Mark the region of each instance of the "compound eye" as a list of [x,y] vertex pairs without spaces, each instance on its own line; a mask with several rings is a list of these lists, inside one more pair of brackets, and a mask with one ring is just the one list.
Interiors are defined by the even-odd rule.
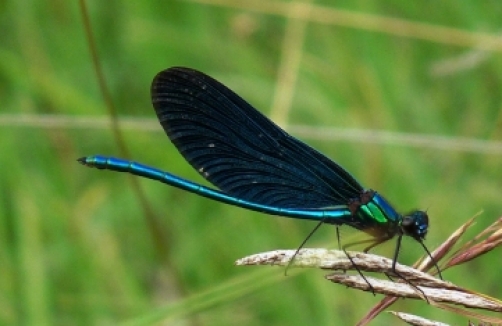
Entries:
[[412,237],[416,239],[424,239],[427,233],[428,223],[428,217],[426,213],[422,211],[416,211],[412,213],[403,217],[403,219],[401,223],[401,227],[404,234]]

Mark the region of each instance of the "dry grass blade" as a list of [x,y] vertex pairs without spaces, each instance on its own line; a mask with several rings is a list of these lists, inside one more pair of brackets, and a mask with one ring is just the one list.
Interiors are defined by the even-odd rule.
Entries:
[[453,266],[462,264],[478,257],[488,252],[501,245],[502,245],[502,217],[501,217],[478,235],[455,252],[445,265],[445,269]]
[[379,314],[387,308],[391,306],[393,303],[399,299],[395,297],[388,296],[383,299],[377,304],[367,313],[365,317],[360,320],[356,325],[357,326],[362,326],[366,325],[372,320]]
[[[502,244],[502,218],[499,219],[471,240],[467,242],[450,257],[444,265],[443,270],[461,264],[478,257]],[[481,213],[481,212],[474,216],[461,226],[442,244],[437,249],[432,252],[433,259],[438,262],[451,252],[460,239],[474,223],[476,219]],[[365,325],[382,311],[392,305],[398,298],[394,296],[385,298],[378,304],[373,307],[368,313],[358,324],[360,326]],[[426,257],[420,264],[418,262],[413,266],[417,266],[420,271],[428,271],[433,265],[430,257]],[[439,308],[452,311],[465,316],[473,316],[465,310],[455,309],[443,304],[438,305],[434,304]],[[480,297],[484,297],[488,300],[495,303],[496,306],[501,305],[500,301],[480,294],[474,294]],[[484,320],[488,317],[475,314],[477,319]],[[462,290],[467,293],[472,293],[471,291]],[[487,237],[485,240],[480,240]]]
[[[498,302],[477,294],[465,292],[462,289],[454,290],[442,288],[435,288],[423,286],[418,286],[435,307],[437,302],[443,302],[463,306],[469,308],[483,309],[498,312],[502,312],[502,305]],[[377,279],[366,276],[367,280],[370,282],[374,289],[375,293],[404,298],[421,299],[420,294],[412,287],[405,283],[400,283],[387,280]],[[358,276],[354,276],[335,274],[326,277],[333,282],[346,285],[346,286],[363,290],[367,290],[368,286],[362,278]]]
[[[453,305],[496,312],[502,312],[502,301],[480,294],[475,293],[457,286],[449,282],[441,280],[416,269],[399,264],[396,265],[396,270],[411,284],[387,280],[388,275],[393,275],[392,268],[392,260],[381,256],[357,252],[348,252],[360,271],[383,274],[387,278],[385,279],[366,276],[367,281],[371,284],[372,290],[363,277],[345,274],[346,271],[358,271],[344,253],[340,250],[312,249],[304,248],[298,252],[291,266],[315,268],[345,272],[325,276],[329,281],[364,291],[370,291],[388,296],[373,308],[367,316],[360,321],[357,325],[365,325],[383,310],[388,307],[398,298],[424,299],[423,295],[425,295],[429,303],[438,308],[471,317],[476,316],[480,320],[487,320],[486,316],[472,313],[453,306]],[[247,265],[270,265],[287,266],[297,250],[277,250],[248,256],[238,260],[235,264],[240,266]],[[454,244],[464,232],[468,226],[473,224],[471,220],[453,234],[447,242]],[[497,232],[496,238],[501,239]]]
[[[431,302],[444,302],[474,308],[502,312],[502,303],[492,299],[472,293],[453,284],[439,279],[410,267],[398,264],[396,268],[399,273],[415,286],[419,287]],[[318,268],[339,271],[356,271],[354,266],[343,252],[338,250],[316,249],[309,249],[305,248],[298,252],[292,266]],[[375,293],[404,298],[422,298],[416,288],[407,284],[365,276],[371,284]],[[381,256],[356,252],[349,252],[354,262],[361,271],[379,273],[386,275],[392,275],[392,260]],[[249,256],[238,260],[235,265],[272,265],[287,266],[296,250],[277,250]],[[326,277],[330,281],[365,291],[371,291],[365,280],[359,276],[353,276],[345,274],[333,274]]]
[[390,311],[390,313],[394,315],[400,319],[411,325],[420,326],[447,326],[449,325],[440,322],[434,321],[420,317],[415,315],[399,312]]
[[[299,267],[321,268],[322,269],[344,271],[357,271],[353,264],[343,251],[338,250],[314,249],[305,248],[300,250],[293,261],[292,266]],[[348,251],[349,254],[360,271],[381,273],[387,275],[393,275],[392,266],[393,260],[378,255]],[[257,254],[245,257],[236,261],[236,265],[272,265],[287,266],[297,250],[276,250]],[[398,263],[395,268],[400,274],[415,285],[419,285],[439,288],[456,289],[457,287],[451,283],[440,280],[428,274],[419,271],[413,268]]]

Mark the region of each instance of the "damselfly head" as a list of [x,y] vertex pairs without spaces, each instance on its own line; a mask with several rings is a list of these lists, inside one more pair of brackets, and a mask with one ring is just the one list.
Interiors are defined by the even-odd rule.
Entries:
[[429,222],[427,213],[423,211],[415,211],[402,217],[401,228],[404,235],[410,236],[421,242],[425,237],[427,233],[428,229],[428,224]]

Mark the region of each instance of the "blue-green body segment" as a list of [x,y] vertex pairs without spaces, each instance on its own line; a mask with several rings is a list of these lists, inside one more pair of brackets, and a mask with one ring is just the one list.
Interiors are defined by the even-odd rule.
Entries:
[[273,215],[278,215],[288,217],[314,220],[318,221],[324,219],[328,222],[335,223],[344,217],[350,217],[351,213],[346,206],[334,207],[326,210],[318,209],[313,209],[309,210],[303,209],[292,209],[270,206],[251,202],[238,198],[229,195],[217,190],[209,188],[174,175],[145,165],[117,158],[100,156],[92,156],[86,158],[81,162],[86,165],[102,169],[107,169],[122,172],[126,172],[158,181],[196,194],[211,199],[228,204],[248,209]]
[[91,167],[129,173],[161,182],[196,194],[213,200],[240,207],[268,214],[294,218],[321,221],[330,224],[341,225],[345,224],[364,231],[386,230],[395,228],[400,220],[400,216],[384,198],[375,192],[367,191],[367,198],[360,202],[354,201],[348,205],[339,205],[331,207],[311,209],[300,209],[270,206],[241,199],[187,180],[161,170],[138,163],[117,158],[101,156],[91,156],[79,160],[84,164]]
[[170,140],[189,163],[206,179],[219,189],[212,189],[157,169],[122,159],[100,156],[89,156],[78,160],[85,165],[98,168],[130,173],[158,181],[224,203],[269,214],[339,225],[347,225],[363,231],[375,237],[375,245],[398,235],[396,257],[402,235],[409,235],[422,243],[427,232],[428,218],[426,212],[416,211],[402,216],[380,195],[374,191],[363,188],[353,176],[339,165],[311,147],[291,136],[232,91],[211,77],[190,68],[174,67],[161,72],[154,79],[151,89],[152,102],[159,121]]

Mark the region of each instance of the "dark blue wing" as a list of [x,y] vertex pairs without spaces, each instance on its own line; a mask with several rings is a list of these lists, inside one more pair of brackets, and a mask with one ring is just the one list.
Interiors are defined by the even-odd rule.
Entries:
[[161,124],[167,135],[185,158],[201,175],[223,191],[231,195],[248,201],[277,207],[298,208],[320,208],[343,204],[347,204],[349,199],[357,197],[363,189],[359,183],[343,168],[312,148],[289,135],[228,88],[212,78],[193,69],[174,67],[161,72],[155,78],[152,85],[152,101]]

